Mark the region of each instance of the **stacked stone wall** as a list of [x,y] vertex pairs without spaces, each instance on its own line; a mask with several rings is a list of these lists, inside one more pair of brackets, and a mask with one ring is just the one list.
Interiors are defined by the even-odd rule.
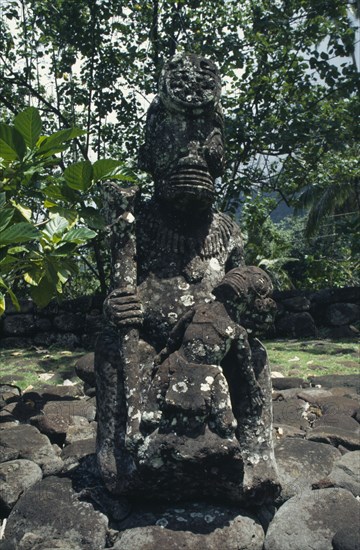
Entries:
[[[85,296],[59,304],[52,301],[46,308],[38,309],[31,300],[21,301],[21,311],[17,312],[10,303],[7,308],[6,313],[0,321],[0,347],[10,348],[35,346],[44,347],[55,345],[68,349],[81,348],[93,350],[96,338],[103,326],[102,305],[103,297],[97,296]],[[352,337],[359,333],[360,311],[360,288],[356,287],[335,289],[325,289],[317,291],[276,291],[273,296],[278,306],[274,329],[269,337],[292,338],[315,337],[343,338]]]

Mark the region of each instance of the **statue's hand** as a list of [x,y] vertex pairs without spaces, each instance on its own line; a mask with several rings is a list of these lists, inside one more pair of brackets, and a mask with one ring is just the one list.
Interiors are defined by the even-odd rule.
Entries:
[[253,409],[257,410],[261,408],[262,407],[264,402],[264,398],[262,390],[259,384],[258,385],[257,381],[253,388],[251,388],[250,395],[251,405]]
[[103,309],[105,317],[110,323],[118,328],[137,327],[141,327],[143,320],[143,312],[141,302],[135,293],[125,289],[116,289],[109,294],[105,300],[104,303]]

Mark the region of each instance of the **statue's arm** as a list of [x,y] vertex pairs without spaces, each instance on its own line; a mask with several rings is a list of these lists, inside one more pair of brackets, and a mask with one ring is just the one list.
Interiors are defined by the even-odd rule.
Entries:
[[240,267],[245,265],[244,254],[244,249],[243,240],[239,226],[233,222],[232,227],[232,231],[230,240],[231,246],[228,258],[225,267],[225,271],[227,272],[235,268]]
[[243,374],[248,385],[251,405],[253,409],[257,409],[263,405],[263,393],[256,379],[252,361],[252,356],[251,349],[246,329],[238,324],[238,336],[234,343],[237,363]]
[[169,355],[180,348],[183,338],[185,332],[187,328],[191,322],[193,318],[195,313],[195,309],[191,309],[182,316],[179,320],[174,326],[169,335],[166,345],[154,359],[154,364],[157,365],[161,364]]
[[142,306],[137,294],[132,291],[125,288],[119,288],[111,292],[104,301],[103,311],[105,317],[111,325],[115,326],[116,328],[139,327],[142,325],[143,319],[143,315]]

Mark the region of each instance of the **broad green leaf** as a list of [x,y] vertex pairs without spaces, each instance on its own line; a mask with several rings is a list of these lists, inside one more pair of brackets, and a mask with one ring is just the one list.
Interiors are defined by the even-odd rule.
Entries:
[[106,226],[106,222],[100,211],[92,207],[86,207],[80,210],[80,215],[84,220],[86,224],[92,229],[96,229],[97,230],[102,229]]
[[0,316],[2,316],[5,311],[5,298],[4,294],[0,292]]
[[13,199],[11,202],[16,209],[21,213],[22,217],[29,221],[31,220],[32,211],[31,209],[20,204],[15,202]]
[[39,271],[32,271],[34,272],[30,272],[24,273],[23,277],[26,283],[27,282],[29,285],[33,286],[37,286],[39,283],[42,277],[42,273]]
[[38,229],[29,223],[24,222],[20,222],[9,227],[0,233],[0,246],[22,242],[32,241],[30,240],[38,239],[40,235]]
[[15,246],[17,247],[12,247],[7,250],[7,253],[11,255],[21,253],[23,252],[28,253],[29,251],[26,247],[22,246]]
[[68,228],[71,229],[74,224],[78,221],[78,214],[76,210],[61,207],[56,204],[51,203],[49,203],[54,205],[52,206],[48,206],[49,210],[50,208],[51,214],[55,213],[59,214],[62,218],[65,218],[68,222]]
[[78,246],[78,244],[73,242],[64,242],[66,243],[62,244],[55,249],[52,253],[53,256],[60,257],[67,257],[72,254],[74,253]]
[[0,212],[0,232],[4,230],[9,224],[14,214],[14,209],[10,209],[8,208],[1,211]]
[[15,128],[3,123],[0,123],[0,157],[6,160],[22,160],[25,154],[26,150],[26,145],[23,137]]
[[80,244],[86,242],[91,239],[95,237],[96,237],[97,233],[96,232],[85,227],[80,227],[82,228],[72,229],[65,234],[62,240],[66,242],[74,242]]
[[64,172],[64,177],[69,187],[76,190],[85,191],[90,187],[93,175],[93,169],[90,161],[82,161],[68,166]]
[[77,194],[65,184],[58,184],[54,183],[47,186],[42,190],[44,194],[48,199],[53,200],[63,200],[73,202],[77,201]]
[[8,286],[7,291],[11,299],[12,303],[17,311],[20,311],[20,305],[18,300],[16,296],[12,290]]
[[100,159],[93,164],[93,176],[94,182],[98,181],[105,178],[110,177],[110,174],[114,172],[118,168],[123,167],[123,162],[112,159]]
[[21,134],[24,138],[27,146],[32,149],[36,144],[40,135],[42,127],[42,123],[40,115],[38,110],[34,107],[29,107],[21,112],[15,117],[14,122],[15,127]]
[[54,296],[56,289],[55,283],[47,278],[49,277],[43,276],[37,286],[33,286],[30,290],[30,294],[36,305],[42,308],[46,306],[51,300]]
[[46,227],[42,230],[42,234],[43,233],[52,239],[55,235],[61,235],[68,226],[68,221],[67,219],[60,216],[60,215],[56,214],[45,226]]
[[40,144],[37,154],[42,155],[46,152],[50,150],[54,149],[60,146],[66,142],[70,140],[85,134],[87,132],[79,128],[73,127],[75,128],[69,128],[62,130],[58,131],[51,135],[46,137]]

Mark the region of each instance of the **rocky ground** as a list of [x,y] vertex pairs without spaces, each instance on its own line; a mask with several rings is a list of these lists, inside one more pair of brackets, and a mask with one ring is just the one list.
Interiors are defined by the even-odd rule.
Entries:
[[46,386],[23,393],[15,386],[3,384],[0,388],[0,510],[2,521],[0,549],[37,550],[101,550],[107,548],[122,550],[194,549],[255,550],[360,550],[360,437],[360,380],[358,374],[319,376],[304,380],[300,377],[273,378],[273,404],[275,451],[283,490],[275,506],[266,506],[248,511],[222,503],[195,502],[172,505],[156,504],[156,493],[151,506],[114,498],[106,492],[98,475],[95,462],[96,411],[92,354],[88,355],[78,361],[76,369],[81,382],[75,385]]

